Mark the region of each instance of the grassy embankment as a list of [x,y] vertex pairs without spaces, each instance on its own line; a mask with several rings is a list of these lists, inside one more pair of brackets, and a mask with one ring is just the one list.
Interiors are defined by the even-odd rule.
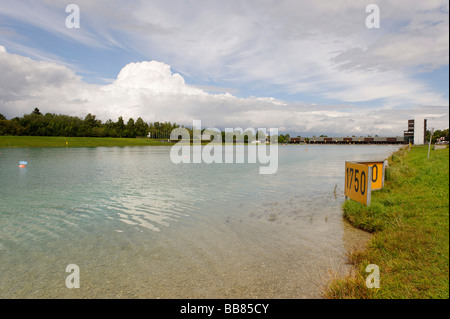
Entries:
[[159,145],[173,145],[173,143],[165,142],[161,142],[161,140],[155,140],[143,138],[121,138],[99,137],[57,137],[35,136],[0,136],[0,147],[79,147],[88,147],[111,146],[136,146]]
[[[177,141],[173,142],[169,142],[165,139],[132,138],[122,138],[100,137],[60,137],[38,136],[0,136],[0,147],[80,147],[94,147],[117,146],[146,146],[173,145],[178,143]],[[202,145],[219,145],[222,143],[215,143],[211,141],[201,141]]]
[[[428,147],[414,147],[409,151],[405,147],[390,157],[386,175],[385,187],[381,190],[372,192],[372,201],[370,206],[366,207],[350,200],[343,204],[344,217],[356,227],[375,234],[364,250],[351,252],[348,260],[354,267],[354,272],[345,278],[334,280],[323,295],[327,298],[371,298],[394,299],[407,298],[411,299],[428,298],[449,298],[449,149],[431,151],[430,158],[427,158]],[[380,270],[380,288],[367,288],[365,282],[368,275],[365,271],[367,264],[377,264]]]

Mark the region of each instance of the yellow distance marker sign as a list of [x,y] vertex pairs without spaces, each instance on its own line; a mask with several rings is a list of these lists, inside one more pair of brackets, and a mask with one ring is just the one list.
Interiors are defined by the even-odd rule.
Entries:
[[345,197],[357,201],[369,207],[371,199],[372,181],[372,167],[368,165],[345,161]]
[[362,162],[358,161],[357,163],[367,165],[372,167],[372,177],[371,190],[378,190],[383,188],[384,186],[385,172],[385,161],[372,161]]

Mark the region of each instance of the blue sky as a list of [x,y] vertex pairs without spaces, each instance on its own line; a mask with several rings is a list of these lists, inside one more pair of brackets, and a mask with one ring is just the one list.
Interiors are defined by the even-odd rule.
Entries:
[[[332,135],[401,135],[409,118],[420,116],[428,118],[430,125],[443,129],[448,127],[449,30],[448,1],[359,1],[355,0],[323,1],[152,1],[73,1],[80,9],[80,29],[69,29],[65,26],[67,1],[0,1],[0,100],[0,112],[8,117],[20,116],[38,106],[43,112],[64,113],[82,117],[91,112],[103,120],[141,116],[146,121],[174,121],[189,125],[195,118],[212,127],[278,127],[280,131],[305,136],[321,132]],[[364,10],[369,3],[377,3],[380,9],[380,29],[368,29],[364,23],[368,15]]]

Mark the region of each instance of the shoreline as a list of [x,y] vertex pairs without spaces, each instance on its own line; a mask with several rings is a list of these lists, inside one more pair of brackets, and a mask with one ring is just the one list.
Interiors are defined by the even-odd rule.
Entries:
[[[412,299],[425,298],[437,299],[448,298],[449,294],[448,260],[449,262],[448,241],[449,228],[448,223],[448,159],[448,148],[435,151],[427,158],[428,146],[416,146],[410,149],[404,147],[394,153],[388,158],[389,164],[386,176],[385,188],[372,193],[372,205],[367,207],[350,200],[343,203],[343,217],[353,228],[367,232],[371,237],[364,249],[348,250],[347,255],[351,269],[346,276],[334,279],[325,289],[323,297],[327,299],[387,299],[408,298]],[[366,285],[366,279],[369,275],[365,268],[372,263],[380,267],[380,287],[369,289]],[[436,198],[435,194],[442,194]]]
[[165,141],[160,139],[130,138],[97,137],[65,137],[43,136],[0,136],[0,148],[6,148],[10,147],[17,148],[42,147],[61,148],[70,147],[68,148],[77,147],[110,147],[133,146],[170,146],[176,143]]
[[[106,137],[74,137],[52,136],[0,136],[0,148],[6,148],[10,147],[17,148],[42,147],[60,148],[69,147],[110,147],[133,146],[173,146],[181,141],[171,141],[164,139],[134,138]],[[339,144],[331,143],[327,144],[311,143],[277,143],[278,146],[299,146],[303,147],[313,145],[374,145],[379,146],[392,144],[355,144],[351,143]],[[201,145],[226,145],[226,143],[215,143],[202,140]],[[254,144],[245,143],[242,145],[271,145],[270,143]],[[190,145],[193,145],[191,141]]]

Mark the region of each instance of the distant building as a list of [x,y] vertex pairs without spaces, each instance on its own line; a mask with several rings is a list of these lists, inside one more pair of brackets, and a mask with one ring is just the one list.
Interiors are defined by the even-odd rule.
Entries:
[[375,136],[377,137],[313,137],[309,139],[309,144],[405,144],[404,137],[381,137]]
[[305,138],[299,137],[292,137],[289,139],[289,143],[294,144],[304,143],[305,142]]
[[416,145],[420,145],[425,144],[425,140],[427,127],[427,119],[424,119],[419,117],[417,118],[412,120],[408,120],[408,130],[404,131],[404,138],[406,143],[410,143]]
[[421,118],[417,118],[415,119],[414,128],[414,144],[416,145],[420,145],[425,144],[426,128],[426,119]]
[[404,138],[406,142],[406,143],[410,144],[409,143],[413,144],[414,138],[414,120],[408,120],[408,129],[404,131]]
[[313,144],[407,144],[411,143],[417,145],[424,144],[427,130],[427,119],[418,117],[418,118],[412,120],[408,120],[408,129],[403,132],[403,136],[387,137],[381,137],[377,136],[373,137],[358,137],[354,136],[350,137],[329,137],[325,136],[317,137],[312,137],[308,139],[300,137],[291,137],[287,143],[294,144],[304,143]]

